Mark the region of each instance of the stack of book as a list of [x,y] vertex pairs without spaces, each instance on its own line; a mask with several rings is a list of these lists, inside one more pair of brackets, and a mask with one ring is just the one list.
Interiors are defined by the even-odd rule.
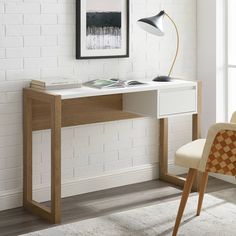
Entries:
[[47,78],[39,80],[32,80],[30,84],[30,87],[35,89],[48,90],[53,90],[66,89],[77,88],[81,87],[81,83],[75,80],[73,80],[66,78],[54,77],[56,78]]

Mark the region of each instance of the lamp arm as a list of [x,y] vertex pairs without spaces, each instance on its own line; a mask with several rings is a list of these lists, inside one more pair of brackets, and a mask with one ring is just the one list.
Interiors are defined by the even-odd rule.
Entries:
[[165,14],[173,24],[176,32],[177,37],[177,41],[176,50],[175,56],[170,69],[168,76],[170,77],[171,74],[173,69],[178,55],[179,49],[179,45],[180,39],[178,30],[177,26],[170,16],[165,12]]

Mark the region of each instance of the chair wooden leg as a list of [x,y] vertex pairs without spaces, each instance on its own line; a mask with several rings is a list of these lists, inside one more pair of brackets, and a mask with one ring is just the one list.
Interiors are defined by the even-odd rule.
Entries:
[[208,180],[208,172],[204,172],[201,178],[201,181],[199,189],[199,197],[198,201],[197,216],[199,216],[201,211],[203,199],[204,197],[204,195],[206,188]]
[[175,224],[172,236],[176,236],[178,231],[179,227],[182,217],[184,211],[188,198],[190,192],[195,178],[197,173],[197,170],[195,169],[189,169],[189,170],[184,187],[181,200],[179,207],[179,208]]

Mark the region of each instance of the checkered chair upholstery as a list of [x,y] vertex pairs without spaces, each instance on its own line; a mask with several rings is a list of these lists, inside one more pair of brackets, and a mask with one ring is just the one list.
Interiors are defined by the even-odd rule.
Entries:
[[207,160],[206,169],[207,172],[211,172],[228,175],[235,176],[236,176],[236,131],[228,130],[221,130],[216,136],[213,142],[210,153]]
[[184,167],[189,168],[188,176],[187,176],[183,192],[175,225],[173,232],[173,236],[177,235],[178,230],[185,207],[187,200],[193,184],[193,183],[198,171],[202,173],[202,178],[199,187],[199,197],[197,215],[200,215],[203,200],[208,178],[208,172],[210,172],[232,176],[236,176],[236,111],[232,116],[230,123],[218,123],[214,125],[209,129],[208,134],[206,139],[199,139],[189,143],[183,146],[177,150],[175,157],[175,164]]

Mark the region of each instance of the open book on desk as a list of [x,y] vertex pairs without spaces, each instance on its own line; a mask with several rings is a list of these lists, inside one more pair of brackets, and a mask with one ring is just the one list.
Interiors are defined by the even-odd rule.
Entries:
[[100,89],[107,88],[123,88],[127,87],[136,86],[144,85],[147,84],[139,81],[133,80],[129,80],[111,79],[103,79],[105,80],[100,79],[96,79],[96,80],[89,81],[84,83],[83,85],[88,87]]

